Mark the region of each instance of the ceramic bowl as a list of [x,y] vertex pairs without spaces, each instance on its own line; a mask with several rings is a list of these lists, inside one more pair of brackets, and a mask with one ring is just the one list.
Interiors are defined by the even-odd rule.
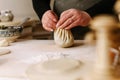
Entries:
[[11,42],[17,41],[15,40],[18,38],[19,38],[23,29],[22,30],[22,26],[6,26],[2,25],[1,27],[0,25],[0,39],[6,39]]

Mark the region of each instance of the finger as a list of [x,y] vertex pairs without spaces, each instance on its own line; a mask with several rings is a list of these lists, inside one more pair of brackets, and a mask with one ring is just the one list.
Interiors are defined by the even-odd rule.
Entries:
[[65,29],[70,29],[77,26],[79,22],[79,18],[78,20],[74,21],[72,24],[68,25]]
[[44,18],[46,19],[46,20],[54,22],[57,22],[56,18],[53,17],[53,19],[50,15]]
[[48,22],[50,23],[46,22],[44,23],[44,27],[47,27],[52,29],[55,30],[57,28],[55,27],[56,25],[57,24],[51,21]]
[[50,27],[48,27],[43,24],[43,28],[48,31],[52,31],[54,30]]
[[70,18],[67,20],[60,26],[58,27],[64,29],[65,28],[73,23],[74,21],[74,20]]
[[61,17],[70,13],[71,13],[71,10],[73,9],[68,9],[70,10],[67,10],[63,12],[62,13],[60,17]]
[[54,30],[56,27],[57,22],[54,22],[50,17],[46,16],[47,17],[42,18],[42,24],[44,24],[44,26],[49,27],[51,27],[52,29],[52,26]]
[[91,17],[88,13],[83,11],[82,14],[83,18],[81,18],[81,25],[83,26],[87,26],[92,18]]
[[66,12],[62,14],[59,21],[58,22],[56,26],[57,27],[61,26],[65,21],[73,16],[74,15],[68,12]]
[[53,21],[56,22],[58,21],[58,18],[56,14],[52,11],[49,13],[48,14],[48,18]]
[[55,16],[51,16],[53,15],[49,13],[49,14],[43,16],[42,21],[43,22],[47,22],[45,21],[49,22],[47,21],[57,22],[55,21],[54,21],[54,17],[56,20]]
[[55,22],[59,21],[58,20],[58,16],[53,12],[53,14],[55,18]]

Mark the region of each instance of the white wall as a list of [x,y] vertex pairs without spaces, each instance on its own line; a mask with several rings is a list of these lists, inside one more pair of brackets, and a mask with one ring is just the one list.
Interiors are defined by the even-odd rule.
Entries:
[[13,13],[15,17],[13,18],[15,19],[24,18],[22,17],[30,16],[31,18],[38,19],[38,17],[34,11],[32,5],[32,0],[0,0],[0,10],[11,10]]

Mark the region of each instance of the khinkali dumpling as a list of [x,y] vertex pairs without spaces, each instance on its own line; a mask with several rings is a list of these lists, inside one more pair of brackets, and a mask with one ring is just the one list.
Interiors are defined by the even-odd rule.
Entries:
[[70,30],[63,29],[57,28],[54,32],[54,39],[55,43],[61,47],[69,47],[73,45],[74,43],[74,39],[72,34]]

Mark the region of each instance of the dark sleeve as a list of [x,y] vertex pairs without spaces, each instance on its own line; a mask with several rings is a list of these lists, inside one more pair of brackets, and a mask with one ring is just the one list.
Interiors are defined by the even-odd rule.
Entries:
[[39,18],[40,19],[41,19],[43,14],[44,14],[45,11],[50,10],[50,0],[32,0],[33,8],[38,16]]
[[114,6],[116,0],[103,0],[101,1],[97,4],[87,10],[86,11],[92,16],[94,16],[100,14],[114,14],[113,6]]

